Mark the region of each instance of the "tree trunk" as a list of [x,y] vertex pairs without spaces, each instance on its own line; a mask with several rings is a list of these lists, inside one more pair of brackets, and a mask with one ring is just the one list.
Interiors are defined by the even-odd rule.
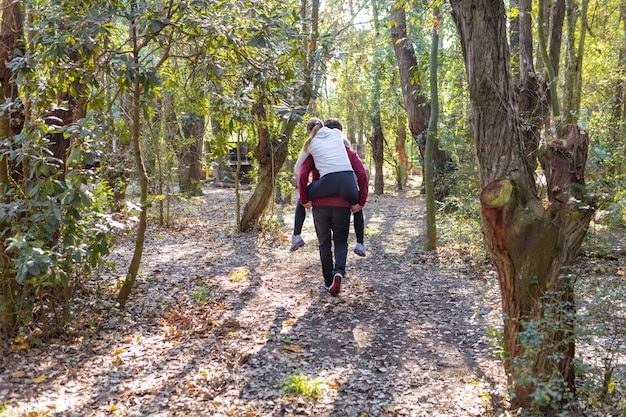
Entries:
[[409,162],[406,150],[406,139],[407,135],[406,126],[406,113],[400,112],[397,116],[396,139],[395,147],[397,159],[397,186],[399,190],[403,190],[406,185],[408,176]]
[[[148,178],[141,152],[140,139],[140,127],[141,115],[140,110],[142,85],[139,80],[134,83],[132,105],[132,112],[131,139],[133,148],[133,152],[140,190],[140,201],[141,209],[135,239],[135,246],[132,259],[127,272],[126,278],[119,292],[116,300],[120,307],[120,309],[124,309],[133,287],[140,267],[145,239],[145,233],[147,228],[148,194]],[[133,44],[133,59],[137,65],[139,62],[139,52],[135,21],[133,20],[131,27],[131,41]],[[131,0],[131,14],[135,16],[134,11],[136,7],[135,0]]]
[[521,131],[523,141],[525,146],[527,158],[534,170],[538,165],[537,156],[540,140],[540,130],[546,115],[545,101],[541,101],[542,93],[534,66],[532,36],[532,24],[531,15],[532,7],[531,0],[519,0],[520,13],[518,19],[519,35],[518,39],[519,61],[519,83],[516,91],[517,95],[516,99],[520,115],[528,124],[527,128]]
[[[252,108],[252,113],[258,121],[258,129],[259,143],[253,152],[258,164],[257,183],[253,194],[245,206],[242,215],[241,222],[238,226],[240,231],[249,231],[258,225],[274,193],[278,175],[287,157],[289,141],[293,135],[298,120],[304,113],[303,109],[308,108],[312,98],[316,93],[318,87],[315,83],[314,70],[318,63],[316,57],[318,52],[317,43],[319,34],[318,30],[319,0],[312,0],[311,9],[311,20],[306,19],[307,13],[307,0],[301,0],[301,13],[304,26],[304,33],[309,32],[309,42],[303,42],[305,59],[303,63],[304,73],[302,85],[298,92],[299,98],[295,104],[292,115],[287,120],[283,120],[278,137],[272,138],[269,129],[269,122],[265,108],[266,98],[261,90],[259,98]],[[311,24],[310,31],[307,22]]]
[[626,73],[624,61],[626,60],[626,2],[621,2],[620,7],[620,16],[619,21],[622,26],[621,41],[617,66],[617,71],[618,75],[615,87],[615,96],[613,100],[612,111],[612,116],[615,122],[621,121],[625,113],[624,108],[625,99],[624,88]]
[[[408,38],[406,26],[406,15],[403,2],[397,0],[392,7],[390,17],[392,22],[391,35],[400,75],[401,86],[408,119],[409,129],[419,149],[423,162],[426,143],[426,133],[430,111],[423,89],[415,71],[418,66],[414,49]],[[435,140],[433,150],[434,172],[435,182],[439,182],[447,170],[451,169],[451,160],[449,155],[439,148],[439,144]],[[442,183],[436,199],[442,200],[448,193]]]
[[430,82],[431,110],[426,141],[424,160],[424,178],[426,201],[426,241],[424,246],[424,250],[436,250],[437,246],[436,211],[433,172],[433,152],[434,144],[437,139],[438,132],[439,110],[438,83],[437,71],[438,67],[438,56],[439,30],[441,23],[440,7],[435,5],[433,13],[433,25],[431,41],[430,66]]
[[[372,98],[371,123],[373,130],[371,141],[372,155],[375,167],[374,186],[374,195],[382,195],[384,192],[384,174],[383,170],[384,164],[384,145],[385,141],[383,131],[380,113],[381,113],[381,83],[383,68],[383,63],[379,55],[380,54],[376,54],[372,65],[375,71],[374,81],[372,89]],[[372,1],[372,10],[376,41],[380,37],[379,30],[378,14],[376,5],[376,1]]]
[[[12,83],[13,71],[6,66],[15,56],[15,51],[20,48],[19,42],[23,37],[23,16],[21,8],[21,2],[13,0],[2,0],[2,19],[0,25],[0,102],[13,101],[17,96],[17,86]],[[0,235],[0,305],[2,305],[2,329],[4,334],[11,335],[16,330],[17,314],[16,298],[18,294],[18,285],[15,278],[15,273],[11,268],[11,261],[5,250],[4,243],[6,236]],[[0,159],[0,204],[10,203],[7,191],[11,188],[11,175],[8,157],[3,155]],[[0,140],[5,140],[13,136],[21,127],[13,125],[11,115],[4,112],[0,117]],[[16,116],[16,121],[22,118]]]
[[404,7],[401,2],[397,2],[392,6],[390,18],[393,23],[391,27],[391,33],[393,45],[399,69],[401,86],[408,119],[409,129],[414,139],[419,144],[426,133],[428,123],[429,111],[426,100],[421,84],[414,73],[417,63],[415,52],[413,47],[409,40],[406,27],[406,16]]
[[195,114],[191,114],[188,119],[182,121],[183,145],[178,153],[179,171],[179,192],[192,196],[198,196],[202,195],[201,185],[203,141],[205,125],[204,117]]
[[[511,404],[515,407],[527,407],[537,399],[531,395],[557,381],[563,385],[550,385],[562,393],[573,392],[573,338],[571,333],[573,322],[573,281],[563,274],[563,266],[571,262],[578,252],[593,212],[592,204],[587,204],[584,183],[584,169],[589,139],[574,126],[564,129],[564,140],[549,146],[543,163],[551,168],[549,175],[552,189],[549,202],[544,204],[537,195],[533,169],[527,159],[522,139],[520,122],[515,109],[509,64],[509,53],[506,38],[506,17],[503,2],[451,0],[453,15],[461,41],[472,107],[472,121],[482,187],[480,198],[485,240],[498,272],[504,321],[505,364],[508,380],[514,392]],[[532,328],[542,334],[536,346],[524,338]],[[566,397],[548,399],[557,403]]]
[[286,159],[288,151],[288,141],[295,129],[295,117],[291,117],[284,125],[279,138],[272,138],[270,133],[265,106],[262,97],[253,105],[252,114],[258,119],[258,144],[254,151],[254,156],[258,163],[258,175],[256,189],[244,208],[239,226],[239,230],[243,232],[252,230],[257,226],[273,195],[278,174]]
[[384,163],[383,152],[384,137],[379,112],[377,112],[372,119],[373,129],[373,133],[371,139],[372,155],[374,162],[375,169],[374,186],[374,195],[382,195],[384,192],[384,176],[383,167]]

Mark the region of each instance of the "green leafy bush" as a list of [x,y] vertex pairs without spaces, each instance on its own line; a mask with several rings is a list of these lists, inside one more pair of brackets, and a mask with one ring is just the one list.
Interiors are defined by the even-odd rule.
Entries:
[[110,222],[103,209],[109,196],[106,186],[97,183],[93,169],[86,169],[87,160],[93,162],[97,144],[91,140],[96,132],[89,131],[88,121],[83,121],[85,125],[70,125],[63,132],[66,136],[77,134],[68,151],[68,157],[65,164],[52,155],[49,136],[52,130],[43,123],[28,126],[19,134],[2,142],[3,153],[12,167],[13,179],[3,190],[5,198],[0,207],[0,217],[3,227],[0,233],[8,257],[6,269],[3,274],[14,279],[13,294],[1,294],[2,309],[14,308],[17,319],[14,324],[17,328],[37,319],[45,330],[49,330],[49,320],[57,313],[56,326],[62,326],[63,316],[58,312],[67,312],[71,298],[72,280],[88,275],[98,265],[102,257],[109,253],[110,237]]

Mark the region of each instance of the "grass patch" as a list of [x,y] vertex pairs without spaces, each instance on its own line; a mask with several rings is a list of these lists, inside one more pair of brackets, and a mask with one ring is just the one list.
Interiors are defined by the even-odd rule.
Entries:
[[250,274],[248,267],[241,267],[229,273],[229,280],[232,282],[239,282],[250,279],[249,278]]
[[320,397],[324,390],[321,382],[315,380],[310,376],[302,373],[298,373],[290,376],[285,380],[281,382],[281,391],[286,394],[292,396],[298,396],[310,400],[314,400]]

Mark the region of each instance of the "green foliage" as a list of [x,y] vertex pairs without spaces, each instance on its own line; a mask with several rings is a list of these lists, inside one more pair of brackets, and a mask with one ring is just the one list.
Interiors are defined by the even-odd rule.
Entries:
[[202,304],[204,303],[213,297],[212,290],[205,281],[200,281],[194,288],[190,295],[191,300],[198,304]]
[[311,400],[316,400],[323,392],[322,383],[316,380],[310,376],[302,373],[298,373],[290,376],[281,382],[281,391],[288,395],[304,397],[304,399]]
[[587,173],[589,189],[593,190],[597,200],[599,216],[596,216],[596,220],[614,229],[619,229],[626,226],[626,145],[622,139],[626,132],[626,122],[616,123],[610,119],[603,120],[608,114],[597,118],[590,122],[594,125],[594,142],[590,148]]
[[[46,321],[39,300],[48,300],[52,311],[56,311],[55,304],[65,305],[70,299],[58,298],[59,288],[69,288],[71,279],[87,275],[98,265],[103,256],[108,254],[111,238],[108,217],[102,210],[109,195],[106,189],[97,185],[93,170],[84,168],[85,161],[91,159],[94,152],[94,144],[89,139],[90,126],[86,120],[78,137],[85,135],[83,141],[76,140],[70,147],[65,172],[60,161],[52,156],[49,150],[48,128],[43,124],[29,126],[20,134],[3,142],[4,154],[13,166],[19,166],[22,175],[16,178],[12,187],[4,190],[8,201],[0,206],[0,217],[4,226],[2,236],[10,262],[10,267],[19,286],[17,298],[18,314],[24,325],[37,311],[41,320]],[[65,129],[66,134],[71,134],[76,125]],[[38,311],[33,310],[38,304]]]
[[250,276],[250,271],[248,267],[244,266],[231,271],[230,271],[228,275],[231,282],[240,282],[246,280],[248,280]]
[[576,288],[580,300],[577,320],[577,370],[582,384],[578,390],[578,398],[587,407],[598,412],[607,411],[613,415],[618,415],[617,410],[626,410],[626,368],[624,364],[626,340],[626,289],[623,283],[623,277],[609,265],[605,265],[599,259],[596,265],[596,275],[586,276],[578,281]]
[[[519,385],[533,387],[533,391],[530,396],[532,408],[538,411],[547,408],[560,409],[564,403],[570,403],[574,398],[572,387],[568,386],[567,382],[560,373],[556,364],[565,358],[563,351],[566,344],[575,342],[575,333],[566,331],[574,320],[574,310],[571,302],[562,301],[562,293],[548,291],[543,298],[543,315],[539,318],[528,318],[522,319],[523,330],[517,334],[520,344],[523,348],[523,354],[512,358],[515,377],[510,388],[511,397],[514,398],[515,386]],[[546,359],[545,366],[538,370],[534,365],[545,352],[552,352]],[[565,337],[553,339],[550,337],[556,332],[562,332]]]

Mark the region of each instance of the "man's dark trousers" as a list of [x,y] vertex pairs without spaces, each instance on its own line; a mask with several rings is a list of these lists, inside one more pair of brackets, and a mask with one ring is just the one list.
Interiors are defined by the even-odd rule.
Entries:
[[[314,223],[319,244],[319,250],[324,280],[327,287],[331,285],[333,281],[333,277],[335,273],[345,274],[346,263],[348,248],[348,239],[351,213],[349,208],[334,206],[314,206],[312,210]],[[335,261],[333,266],[332,242],[334,243]]]

